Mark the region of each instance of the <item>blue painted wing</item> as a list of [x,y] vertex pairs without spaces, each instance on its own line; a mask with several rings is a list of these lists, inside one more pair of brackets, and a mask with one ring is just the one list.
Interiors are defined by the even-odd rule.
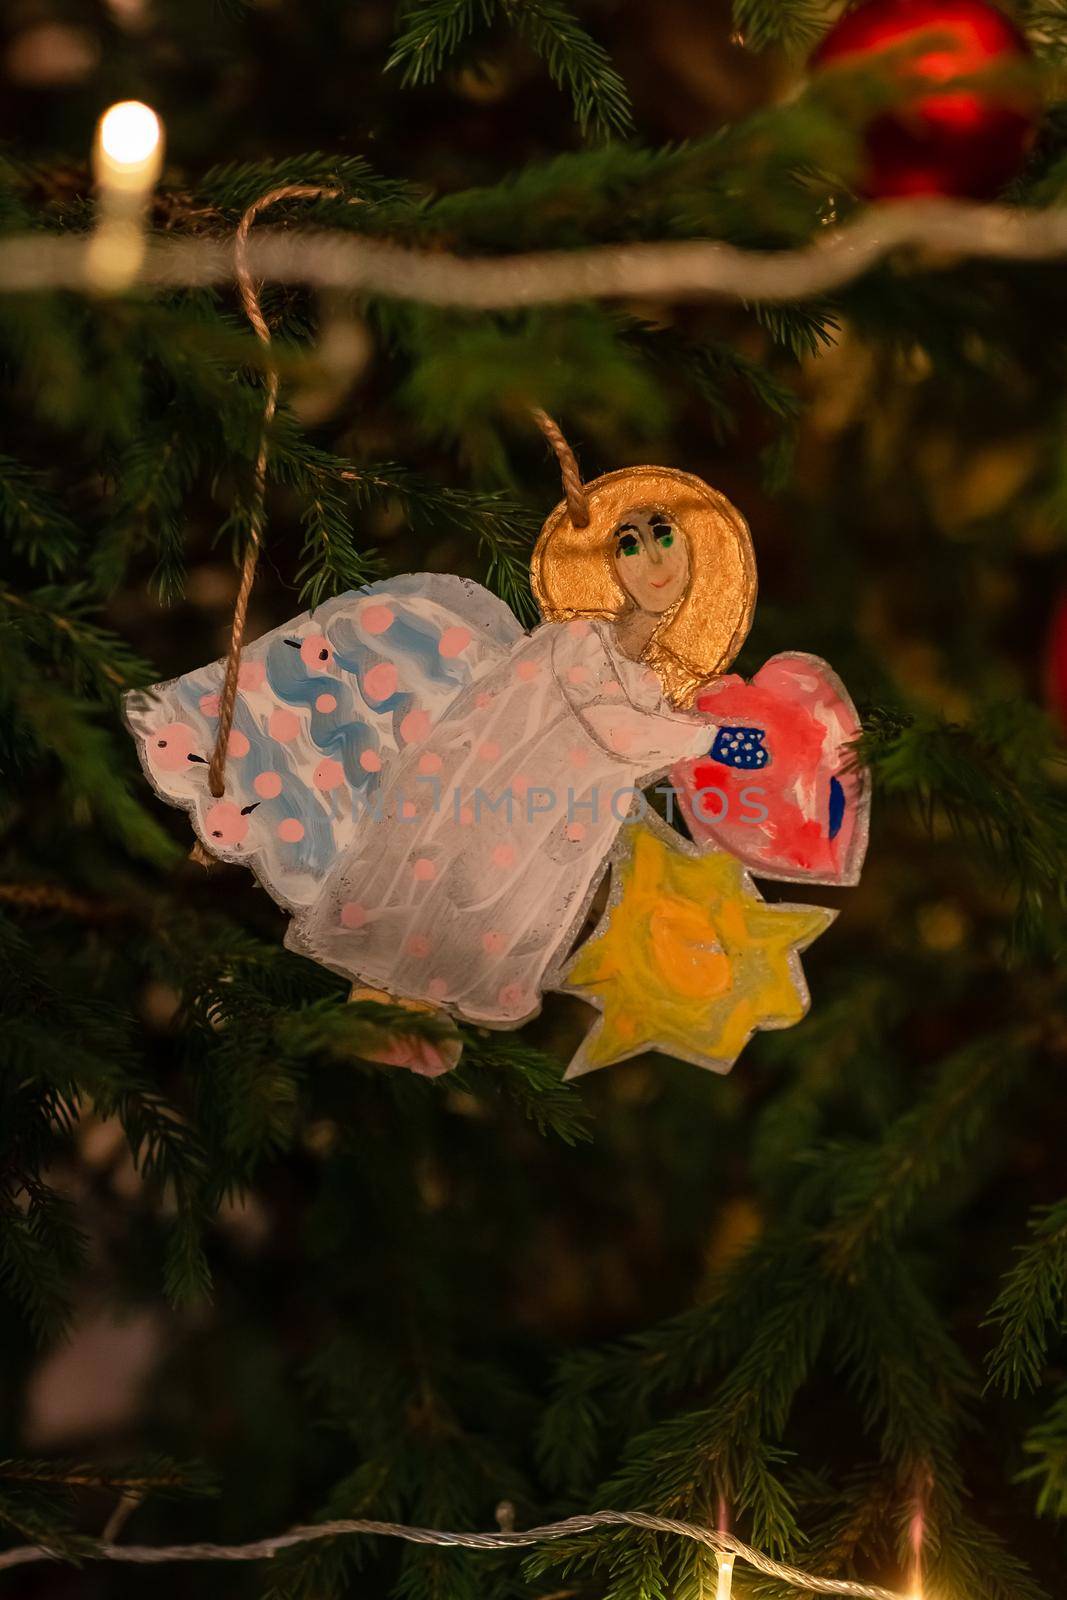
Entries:
[[416,574],[387,580],[336,598],[245,647],[226,769],[226,792],[220,801],[209,795],[207,773],[215,738],[224,664],[221,660],[164,684],[128,695],[124,711],[147,775],[161,798],[187,809],[199,838],[215,856],[249,865],[273,897],[290,911],[310,905],[333,860],[350,842],[394,757],[407,746],[419,743],[457,694],[500,662],[524,632],[506,604],[477,584],[451,575]]

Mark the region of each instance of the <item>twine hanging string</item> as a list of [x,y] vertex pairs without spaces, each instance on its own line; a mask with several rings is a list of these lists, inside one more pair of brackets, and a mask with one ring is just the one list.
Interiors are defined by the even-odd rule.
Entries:
[[[235,603],[223,687],[220,697],[218,729],[209,767],[209,786],[212,797],[219,798],[225,793],[225,770],[227,753],[234,717],[240,665],[247,611],[262,543],[266,492],[268,437],[277,409],[280,381],[276,364],[267,359],[263,420],[254,472],[248,536]],[[255,334],[269,353],[272,338],[248,262],[248,243],[251,227],[261,211],[283,200],[329,198],[337,195],[338,190],[303,184],[279,185],[263,194],[247,208],[238,225],[233,248],[233,268],[242,303]]]
[[[342,1520],[295,1527],[283,1534],[252,1543],[229,1546],[204,1543],[168,1546],[143,1546],[102,1543],[93,1551],[79,1550],[79,1557],[146,1565],[201,1561],[252,1561],[272,1558],[282,1551],[325,1538],[356,1535],[393,1537],[418,1545],[490,1550],[538,1545],[608,1527],[634,1527],[691,1540],[722,1554],[731,1554],[761,1574],[808,1593],[849,1597],[853,1600],[906,1600],[903,1595],[880,1586],[815,1575],[775,1560],[750,1547],[732,1535],[687,1522],[639,1512],[621,1512],[606,1510],[524,1530],[474,1533],[443,1531],[368,1520]],[[0,1553],[0,1570],[57,1557],[41,1546],[22,1546]]]
[[577,528],[583,528],[589,525],[590,519],[589,505],[576,458],[560,427],[553,418],[540,408],[531,408],[531,415],[556,454],[559,463],[564,493],[571,522]]

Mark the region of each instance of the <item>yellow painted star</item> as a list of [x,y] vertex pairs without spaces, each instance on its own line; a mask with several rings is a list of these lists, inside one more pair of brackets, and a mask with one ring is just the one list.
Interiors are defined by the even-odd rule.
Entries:
[[717,1072],[728,1072],[754,1030],[787,1027],[803,1017],[810,1001],[798,955],[832,922],[837,912],[826,908],[764,902],[741,863],[724,851],[700,851],[654,817],[624,827],[614,854],[611,900],[596,930],[564,968],[557,987],[580,994],[603,1012],[571,1062],[565,1077],[572,1078],[649,1050],[659,1050]]

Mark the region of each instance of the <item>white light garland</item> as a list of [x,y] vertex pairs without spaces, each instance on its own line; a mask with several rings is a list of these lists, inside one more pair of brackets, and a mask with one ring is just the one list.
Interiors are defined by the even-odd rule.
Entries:
[[[358,293],[472,311],[488,311],[589,299],[654,299],[674,301],[719,298],[765,304],[803,300],[835,292],[897,251],[921,251],[926,269],[955,265],[959,259],[984,258],[1033,262],[1067,256],[1067,209],[1024,210],[937,199],[872,205],[840,228],[823,231],[808,246],[778,251],[755,251],[716,241],[638,243],[528,253],[507,257],[466,257],[444,251],[411,249],[341,231],[263,230],[247,246],[247,267],[258,280]],[[96,289],[90,267],[93,237],[33,233],[0,239],[0,293]],[[170,236],[147,239],[143,260],[130,281],[150,290],[221,285],[234,281],[233,239]]]
[[[471,1533],[436,1530],[368,1520],[340,1520],[296,1527],[283,1534],[248,1544],[229,1546],[203,1543],[171,1546],[142,1546],[101,1543],[93,1553],[79,1551],[79,1558],[149,1565],[202,1561],[252,1561],[272,1558],[284,1550],[325,1538],[356,1535],[394,1537],[419,1545],[490,1550],[532,1546],[608,1527],[635,1527],[674,1535],[700,1543],[721,1555],[741,1561],[760,1573],[808,1593],[849,1597],[853,1600],[909,1600],[905,1596],[884,1587],[811,1574],[768,1557],[729,1534],[679,1520],[638,1512],[600,1511],[524,1530]],[[0,1553],[0,1570],[57,1557],[39,1546],[23,1546]]]

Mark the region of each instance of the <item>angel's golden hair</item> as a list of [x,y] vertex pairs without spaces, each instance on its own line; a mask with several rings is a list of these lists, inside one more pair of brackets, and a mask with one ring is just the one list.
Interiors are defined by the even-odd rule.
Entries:
[[544,620],[557,621],[578,617],[617,617],[634,604],[619,582],[613,559],[613,532],[628,511],[651,507],[666,513],[687,541],[690,573],[687,588],[678,602],[663,616],[642,657],[656,671],[672,704],[686,705],[702,683],[729,667],[749,632],[756,595],[756,568],[750,533],[746,521],[730,501],[694,475],[667,468],[644,466],[612,472],[584,485],[591,519],[586,527],[575,527],[562,501],[545,522],[530,564],[533,590]]

